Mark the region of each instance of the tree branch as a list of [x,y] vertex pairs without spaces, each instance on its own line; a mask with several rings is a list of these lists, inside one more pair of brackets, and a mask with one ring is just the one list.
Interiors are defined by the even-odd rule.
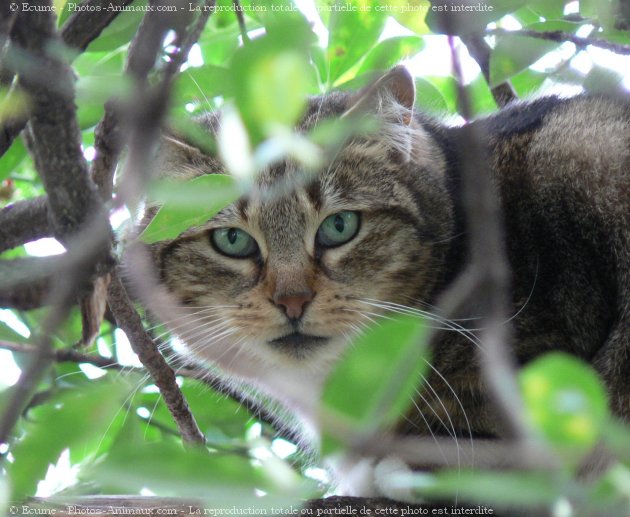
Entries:
[[52,307],[42,324],[41,333],[35,337],[37,351],[28,367],[22,371],[18,382],[13,388],[0,420],[0,443],[7,442],[16,423],[50,364],[51,337],[67,315],[74,301],[74,290],[90,277],[97,263],[107,264],[109,257],[110,230],[106,212],[87,173],[87,166],[80,147],[81,137],[77,122],[72,71],[69,66],[47,52],[48,46],[58,40],[50,0],[33,0],[30,5],[35,7],[35,11],[24,17],[13,27],[12,36],[16,44],[47,64],[47,69],[62,88],[51,90],[26,77],[20,77],[21,87],[30,95],[32,106],[30,125],[36,166],[47,192],[51,219],[56,235],[68,244],[67,267],[55,280],[50,296]]
[[519,30],[494,29],[486,31],[486,35],[515,36],[522,36],[552,41],[560,43],[571,42],[577,46],[583,48],[589,46],[593,46],[605,49],[621,55],[630,55],[630,46],[611,42],[603,39],[590,37],[580,37],[573,34],[560,31],[539,31],[523,29]]
[[[469,264],[443,296],[440,305],[448,316],[460,306],[473,300],[484,310],[482,328],[486,328],[481,340],[485,349],[479,356],[482,374],[499,411],[509,437],[524,441],[529,435],[529,428],[524,420],[523,406],[515,380],[515,363],[505,349],[512,336],[509,325],[505,325],[509,297],[510,273],[504,246],[504,231],[500,207],[485,160],[486,156],[481,136],[474,126],[467,124],[462,127],[457,144],[461,167],[462,198],[468,237]],[[454,46],[453,37],[449,36],[454,74],[457,82],[460,111],[465,120],[470,121],[472,113],[469,96],[464,86],[459,58]]]
[[51,231],[48,219],[47,197],[38,197],[17,202],[0,209],[0,252],[16,247],[30,241],[50,236]]
[[239,0],[232,0],[234,10],[237,20],[242,39],[244,43],[249,41],[249,37],[248,35],[242,7]]
[[[72,15],[64,25],[62,31],[62,42],[68,46],[83,51],[95,39],[99,36],[104,28],[108,26],[121,11],[115,10],[102,10],[98,12],[87,10],[78,12]],[[21,133],[28,121],[28,115],[4,121],[0,126],[0,157],[7,151],[16,137]],[[129,4],[134,0],[87,0],[89,5],[98,5],[107,6],[111,3],[115,6],[122,7]],[[3,70],[3,75],[9,74],[10,79],[4,78],[5,84],[10,84],[14,72]],[[33,13],[26,13],[23,17],[29,16]],[[17,12],[10,14],[17,15]]]
[[121,8],[131,4],[134,0],[86,0],[80,4],[86,9],[76,12],[66,21],[61,30],[61,37],[63,42],[68,46],[83,52],[91,42],[96,39],[107,26],[114,20],[121,10],[108,8],[111,3],[116,8]]
[[118,325],[127,335],[133,350],[138,356],[141,362],[150,373],[177,425],[184,443],[191,445],[205,445],[205,439],[189,409],[188,405],[176,383],[175,374],[158,350],[154,342],[145,330],[140,317],[134,308],[117,274],[113,272],[109,290],[109,304]]
[[[56,362],[64,362],[87,363],[105,369],[126,370],[130,367],[124,367],[112,359],[96,355],[91,355],[82,353],[70,348],[56,349],[49,351],[49,358]],[[37,346],[4,341],[0,341],[0,349],[8,350],[15,353],[36,354],[38,351]]]
[[[490,61],[491,47],[485,40],[482,34],[476,33],[461,36],[461,40],[466,46],[470,55],[477,62],[486,81],[490,86]],[[519,99],[509,82],[504,82],[491,88],[491,92],[498,106],[503,107],[513,101]]]

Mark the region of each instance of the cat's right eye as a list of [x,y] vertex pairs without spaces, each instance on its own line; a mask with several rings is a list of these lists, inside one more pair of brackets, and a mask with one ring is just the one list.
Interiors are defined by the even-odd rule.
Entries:
[[232,227],[233,228],[218,228],[211,232],[211,240],[216,250],[229,257],[236,258],[247,258],[252,256],[258,252],[258,246],[254,238],[241,229]]

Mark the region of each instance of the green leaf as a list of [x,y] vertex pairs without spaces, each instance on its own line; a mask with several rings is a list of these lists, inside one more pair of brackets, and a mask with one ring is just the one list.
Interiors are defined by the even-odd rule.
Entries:
[[[558,48],[563,43],[510,34],[497,35],[496,45],[490,56],[490,80],[491,86],[495,86],[524,70],[548,53]],[[547,31],[558,31],[574,33],[580,28],[582,24],[563,21],[548,21],[529,25],[524,29],[542,32]]]
[[8,177],[14,171],[27,155],[26,150],[21,138],[17,137],[13,142],[10,147],[5,153],[0,161],[0,181]]
[[608,420],[608,412],[606,392],[597,374],[587,365],[573,356],[558,352],[545,355],[527,365],[520,374],[520,383],[527,411],[527,417],[537,430],[552,444],[561,449],[568,449],[574,457],[576,452],[587,452],[598,441],[602,428]]
[[252,141],[256,144],[274,133],[279,128],[291,127],[301,115],[306,105],[308,92],[318,89],[314,69],[309,62],[309,48],[315,36],[306,22],[299,18],[297,23],[280,17],[268,19],[268,33],[264,36],[254,39],[236,52],[232,61],[231,71],[236,103]]
[[540,22],[540,15],[527,5],[510,14],[523,26],[527,26],[531,24]]
[[421,78],[415,78],[416,92],[416,103],[423,112],[439,115],[443,115],[449,111],[448,106],[443,96],[438,89],[432,83],[425,79]]
[[328,63],[325,49],[319,46],[313,45],[310,50],[310,58],[317,73],[319,92],[322,92],[326,90],[329,79]]
[[563,17],[566,0],[528,0],[528,6],[540,15],[548,20],[553,19],[559,19]]
[[[223,446],[228,447],[232,445],[243,445],[248,424],[254,421],[254,417],[237,401],[215,391],[209,390],[206,384],[189,379],[184,379],[181,389],[201,430],[211,442],[209,445]],[[152,412],[149,420],[158,422],[162,426],[167,426],[176,431],[171,415],[159,393],[153,392],[139,393],[134,400],[134,404],[145,407]]]
[[139,25],[146,12],[140,8],[147,5],[147,0],[137,0],[133,2],[134,9],[121,12],[116,17],[101,33],[98,37],[89,44],[86,51],[89,52],[111,51],[129,43],[136,32]]
[[579,5],[579,11],[582,16],[586,18],[596,19],[599,25],[600,25],[606,30],[614,30],[616,9],[618,2],[614,0],[580,0]]
[[626,424],[612,420],[602,429],[603,439],[608,449],[615,454],[617,458],[629,462],[630,460],[630,427]]
[[122,48],[111,51],[97,52],[86,52],[79,54],[73,62],[73,68],[80,77],[93,75],[100,76],[106,75],[107,76],[120,75],[123,73],[125,58],[125,52]]
[[237,98],[241,110],[255,120],[260,127],[266,129],[265,133],[269,134],[276,125],[291,126],[298,120],[306,106],[306,97],[309,86],[308,78],[310,73],[308,65],[299,53],[291,51],[285,51],[279,54],[268,56],[262,56],[254,62],[250,63],[250,70],[243,89],[240,89]]
[[236,200],[242,193],[235,179],[230,176],[219,174],[207,174],[184,183],[168,182],[160,182],[154,188],[151,196],[154,200],[163,204],[154,218],[140,236],[141,240],[149,244],[162,240],[172,239],[189,228],[205,223],[215,215],[223,208]]
[[[427,76],[422,78],[435,88],[438,91],[446,105],[448,113],[457,114],[457,84],[453,77]],[[420,88],[417,93],[418,102],[421,102],[420,95],[424,87],[420,81]]]
[[497,472],[474,470],[476,471],[445,471],[435,475],[419,474],[409,476],[407,481],[410,487],[420,496],[427,496],[435,498],[455,497],[462,500],[477,503],[494,505],[512,508],[516,505],[529,506],[538,506],[551,503],[561,495],[561,487],[552,472]]
[[467,85],[467,90],[470,97],[472,113],[474,117],[484,116],[495,111],[499,108],[498,107],[490,89],[482,74],[478,74],[476,78]]
[[519,98],[524,98],[539,90],[548,75],[540,72],[536,72],[530,69],[527,69],[511,77],[510,82],[517,94]]
[[[333,10],[330,14],[328,26],[329,34],[329,42],[327,50],[327,56],[329,64],[329,82],[333,84],[337,83],[343,74],[359,61],[376,43],[384,27],[386,20],[384,13],[367,10],[360,10],[360,6],[367,6],[371,2],[364,1],[355,6],[357,11],[347,11]],[[329,4],[336,4],[336,2],[325,2]]]
[[373,8],[392,16],[398,23],[419,35],[427,34],[431,32],[424,19],[430,8],[430,0],[379,0]]
[[8,119],[14,119],[19,118],[27,113],[30,104],[28,95],[19,89],[9,89],[0,87],[0,123],[2,123]]
[[585,78],[583,82],[583,87],[590,93],[600,93],[608,94],[617,92],[618,93],[624,93],[625,90],[622,84],[624,77],[623,75],[612,69],[598,65],[594,65]]
[[356,75],[375,70],[385,70],[390,68],[397,64],[402,60],[414,55],[421,51],[424,47],[424,39],[414,36],[401,36],[386,39],[380,42],[367,54]]
[[4,322],[0,322],[0,340],[17,343],[24,343],[29,340],[23,336],[15,331]]
[[127,387],[119,377],[115,383],[102,379],[95,381],[85,382],[80,389],[64,390],[45,404],[35,407],[28,412],[28,418],[23,423],[23,434],[11,447],[11,452],[16,461],[5,465],[11,481],[12,489],[12,500],[19,501],[26,496],[34,494],[38,481],[43,478],[50,464],[56,462],[63,449],[88,447],[91,454],[97,454],[100,440],[107,431],[109,425],[123,405]]
[[[199,44],[205,65],[224,66],[233,55],[239,46],[239,41],[240,31],[237,25],[235,25],[221,29],[217,28],[213,28],[209,22],[208,25],[202,34],[198,42]],[[260,27],[260,23],[255,26],[248,26],[249,30]]]
[[480,3],[476,0],[431,0],[432,5],[426,17],[426,22],[433,32],[440,33],[448,33],[458,35],[463,35],[484,30],[487,24],[501,18],[505,15],[515,11],[527,3],[526,0],[494,0]]
[[230,73],[228,68],[211,65],[205,65],[195,68],[189,68],[179,74],[175,82],[175,88],[178,101],[183,104],[196,100],[204,101],[213,97],[221,95],[225,97],[229,97],[233,96],[233,91],[230,80]]
[[497,36],[497,43],[490,56],[490,83],[492,87],[496,86],[507,80],[527,68],[549,52],[559,47],[560,43],[514,35]]
[[[337,415],[341,418],[347,420],[356,431],[374,431],[382,425],[388,426],[400,418],[412,404],[414,395],[421,382],[422,376],[427,367],[425,356],[426,352],[423,340],[425,327],[422,319],[411,317],[384,321],[357,339],[351,348],[326,381],[322,397],[323,409],[333,416]],[[334,441],[329,439],[324,442],[323,448],[326,453],[337,447]]]
[[156,443],[139,442],[138,438],[131,440],[121,436],[108,455],[100,464],[94,467],[91,473],[94,479],[107,486],[109,491],[116,491],[120,493],[139,493],[144,487],[161,496],[196,497],[204,497],[214,505],[228,507],[241,503],[245,506],[254,505],[253,487],[262,485],[264,481],[260,475],[252,466],[248,458],[230,454],[209,454],[200,449],[186,450],[181,444],[168,441]]

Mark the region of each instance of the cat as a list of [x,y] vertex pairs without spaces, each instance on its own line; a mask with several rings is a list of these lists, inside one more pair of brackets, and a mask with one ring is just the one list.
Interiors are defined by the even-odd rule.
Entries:
[[[305,441],[317,441],[316,411],[321,385],[354,336],[374,320],[408,310],[434,313],[437,324],[473,330],[479,310],[472,305],[459,312],[460,323],[442,321],[433,306],[467,262],[460,183],[460,163],[456,147],[461,128],[415,111],[415,83],[407,70],[399,65],[361,92],[335,92],[311,98],[297,130],[304,133],[325,121],[365,112],[379,119],[379,131],[352,137],[318,175],[304,178],[297,163],[287,159],[258,173],[253,190],[203,225],[189,229],[176,238],[151,245],[160,282],[197,323],[174,329],[196,360],[217,366],[233,390],[259,390],[297,415]],[[511,317],[516,336],[510,345],[519,365],[553,349],[568,352],[588,361],[604,380],[615,415],[630,418],[630,102],[622,97],[583,95],[570,98],[551,96],[514,104],[472,123],[484,138],[486,162],[502,207],[506,231],[506,247],[513,277]],[[453,433],[461,436],[496,437],[503,434],[479,375],[476,347],[468,332],[439,332],[431,342],[433,373],[427,380],[436,396],[418,397],[414,410],[400,419],[397,431],[404,434]],[[159,174],[184,180],[205,174],[226,171],[218,157],[205,154],[176,136],[165,137],[156,167]],[[212,112],[199,121],[211,135],[217,133],[221,116]],[[367,495],[363,489],[349,489],[356,495]]]

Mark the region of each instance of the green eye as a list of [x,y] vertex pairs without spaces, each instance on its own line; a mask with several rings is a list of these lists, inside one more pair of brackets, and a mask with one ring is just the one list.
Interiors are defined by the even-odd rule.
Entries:
[[347,211],[343,211],[329,216],[323,221],[318,230],[316,239],[318,244],[325,247],[335,247],[343,244],[351,240],[358,233],[360,220],[358,212]]
[[217,250],[227,256],[235,258],[245,258],[255,254],[258,250],[258,246],[254,238],[244,231],[237,228],[220,228],[213,231],[211,235],[212,242]]

